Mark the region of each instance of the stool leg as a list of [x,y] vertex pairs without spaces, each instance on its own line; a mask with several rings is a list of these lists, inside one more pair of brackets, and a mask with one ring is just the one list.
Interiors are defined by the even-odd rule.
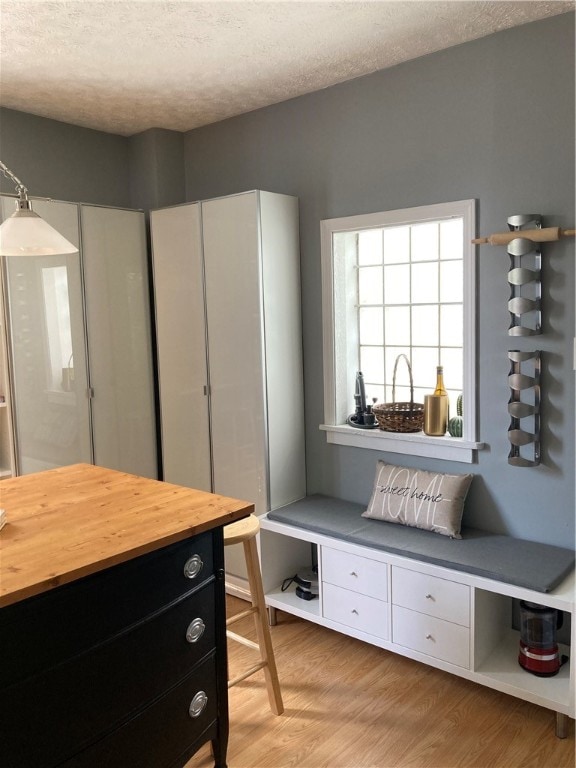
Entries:
[[270,706],[273,712],[278,715],[283,713],[284,709],[268,623],[256,542],[256,537],[243,541],[248,577],[252,600],[252,604],[257,610],[254,615],[255,625],[261,657],[265,664],[263,668]]

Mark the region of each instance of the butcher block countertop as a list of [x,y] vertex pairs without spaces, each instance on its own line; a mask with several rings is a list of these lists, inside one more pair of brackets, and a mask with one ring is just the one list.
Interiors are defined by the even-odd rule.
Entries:
[[77,464],[5,480],[0,483],[0,506],[6,510],[7,523],[0,532],[0,607],[11,604],[203,532],[241,519],[254,511],[254,504],[87,464]]

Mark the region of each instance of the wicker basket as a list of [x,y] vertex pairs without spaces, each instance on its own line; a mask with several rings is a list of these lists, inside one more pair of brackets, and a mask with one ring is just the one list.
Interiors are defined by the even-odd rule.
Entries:
[[397,366],[401,357],[405,360],[409,370],[411,402],[394,402],[374,405],[373,411],[381,430],[385,431],[401,433],[419,432],[423,429],[424,415],[424,405],[414,402],[413,382],[411,365],[406,355],[402,354],[396,358],[393,374],[393,385],[392,396],[395,401],[395,393]]

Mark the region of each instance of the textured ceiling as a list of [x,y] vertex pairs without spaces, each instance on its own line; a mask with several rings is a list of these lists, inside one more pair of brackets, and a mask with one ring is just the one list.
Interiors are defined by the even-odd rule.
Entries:
[[341,2],[291,0],[287,2],[250,1],[142,0],[0,0],[0,98],[3,106],[117,134],[130,135],[154,127],[184,131],[320,89],[500,30],[575,9],[572,0],[545,2],[531,0],[520,2],[462,0],[435,1],[349,0]]

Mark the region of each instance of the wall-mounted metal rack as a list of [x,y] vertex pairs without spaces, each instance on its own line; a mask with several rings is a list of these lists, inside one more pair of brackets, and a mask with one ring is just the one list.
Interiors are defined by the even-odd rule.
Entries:
[[508,275],[508,280],[511,291],[508,306],[510,314],[510,324],[508,332],[509,336],[524,336],[541,334],[541,308],[540,304],[541,296],[541,248],[540,243],[522,236],[522,227],[529,227],[533,229],[541,229],[541,216],[534,214],[510,216],[507,221],[510,230],[519,235],[508,243],[507,250],[510,257],[510,269]]
[[[508,457],[508,463],[514,466],[524,467],[535,466],[540,463],[540,410],[541,394],[540,389],[541,351],[527,352],[516,350],[509,350],[508,355],[511,365],[508,380],[510,391],[510,398],[508,402],[508,412],[511,418],[508,430],[508,438],[511,445]],[[531,446],[533,451],[531,459],[522,455],[520,449],[525,446]],[[522,370],[522,365],[532,364],[531,376]],[[531,421],[531,431],[525,426],[527,420]]]

